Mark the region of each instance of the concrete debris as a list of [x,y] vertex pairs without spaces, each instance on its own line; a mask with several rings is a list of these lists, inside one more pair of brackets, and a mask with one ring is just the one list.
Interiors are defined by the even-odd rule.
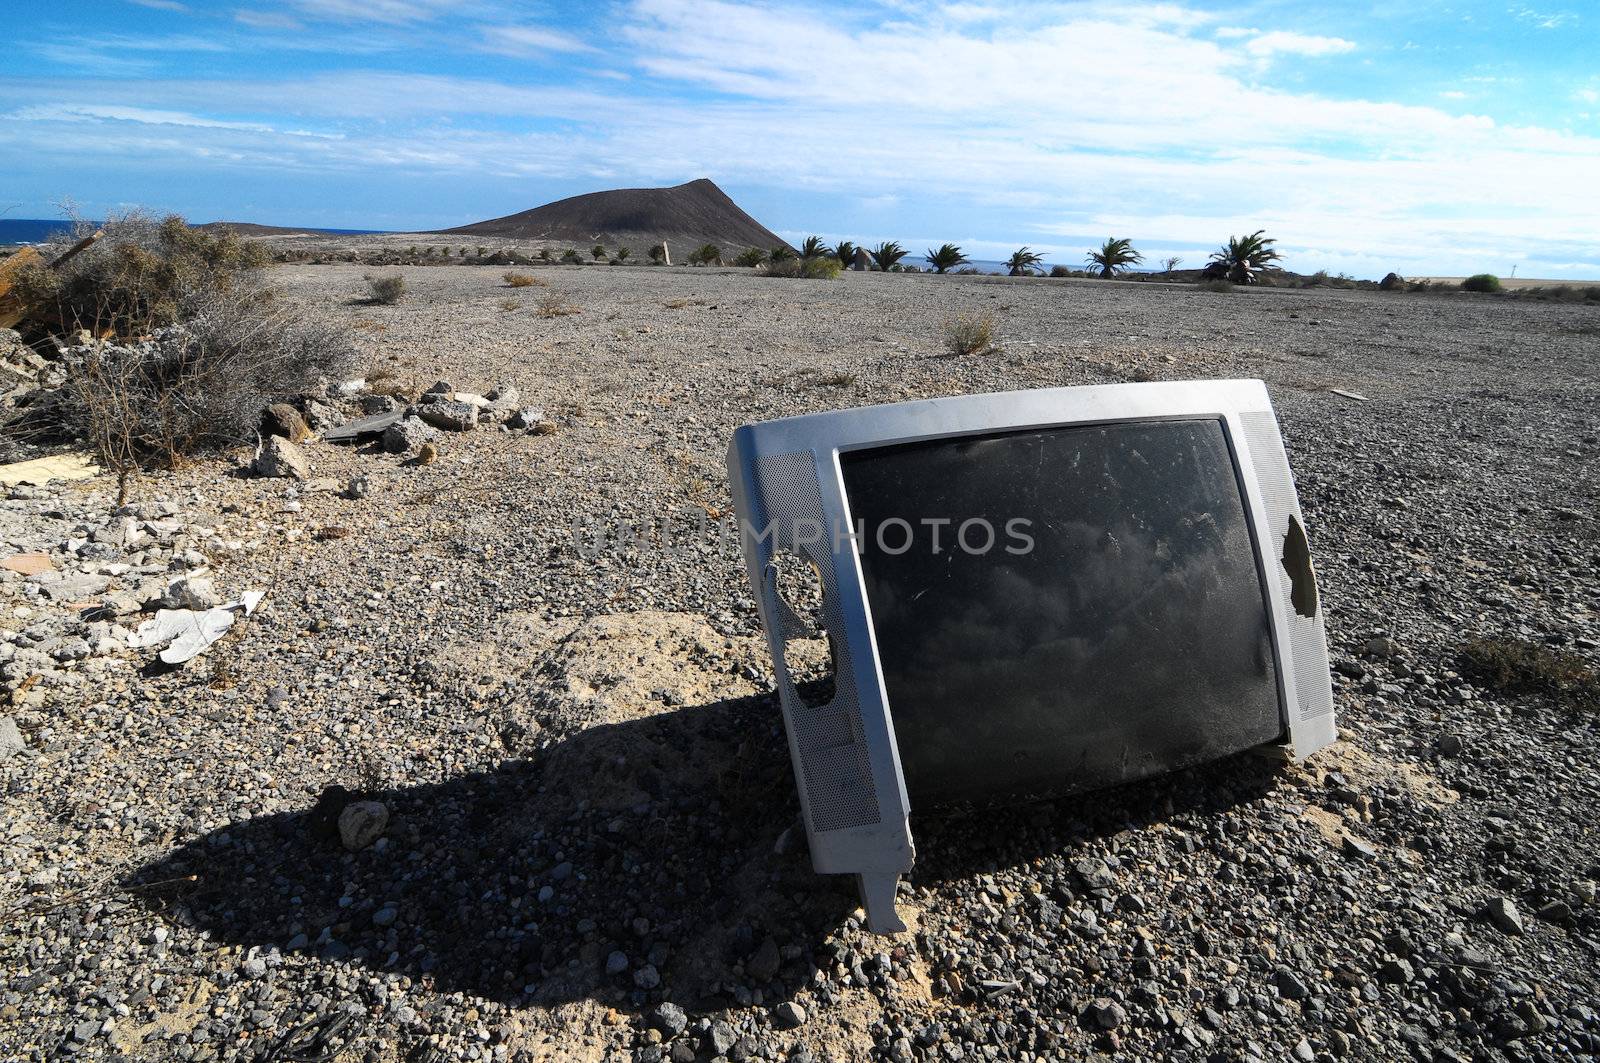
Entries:
[[310,461],[301,449],[283,437],[271,436],[263,440],[256,453],[251,470],[258,476],[274,478],[291,478],[297,480],[308,479],[311,469]]
[[405,410],[395,409],[362,417],[323,432],[322,439],[328,442],[347,442],[381,434],[390,426],[401,420],[405,415]]
[[23,461],[0,466],[0,484],[11,486],[26,484],[41,486],[55,480],[68,481],[89,479],[100,471],[87,454],[77,453],[67,453]]
[[465,431],[477,426],[479,418],[479,408],[474,404],[453,399],[441,399],[422,403],[412,409],[413,413],[434,427],[449,431]]

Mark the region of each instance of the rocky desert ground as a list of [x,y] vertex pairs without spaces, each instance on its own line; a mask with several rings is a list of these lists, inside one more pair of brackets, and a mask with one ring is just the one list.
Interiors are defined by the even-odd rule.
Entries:
[[[532,267],[543,286],[507,288],[500,267],[405,267],[408,295],[395,306],[367,305],[360,266],[277,266],[282,296],[338,317],[371,355],[366,385],[317,397],[320,416],[340,420],[385,404],[376,391],[516,392],[533,432],[497,425],[437,434],[428,462],[368,443],[305,442],[309,480],[247,476],[248,453],[137,479],[121,509],[110,477],[11,489],[0,510],[6,553],[43,558],[0,571],[0,651],[9,706],[0,710],[0,1057],[30,1060],[528,1060],[1569,1059],[1600,1054],[1600,747],[1595,710],[1467,677],[1461,649],[1474,638],[1530,643],[1593,665],[1600,650],[1600,306],[1473,297],[865,274],[811,282],[728,268]],[[737,424],[786,414],[960,392],[1202,377],[1263,377],[1271,387],[1294,465],[1328,611],[1342,741],[1300,766],[1247,756],[1112,791],[999,811],[914,814],[919,861],[899,900],[912,931],[878,938],[861,928],[852,885],[810,872],[763,642],[736,551],[722,456]],[[154,599],[230,601],[253,589],[265,596],[205,653],[176,668],[127,643]],[[971,311],[995,315],[998,350],[948,358],[939,325]]]

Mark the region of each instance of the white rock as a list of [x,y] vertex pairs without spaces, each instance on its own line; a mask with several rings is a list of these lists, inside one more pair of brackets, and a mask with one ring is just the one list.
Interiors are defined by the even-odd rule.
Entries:
[[354,851],[364,849],[384,833],[389,822],[389,812],[385,805],[376,801],[358,801],[347,805],[340,814],[338,824],[341,840],[347,850]]

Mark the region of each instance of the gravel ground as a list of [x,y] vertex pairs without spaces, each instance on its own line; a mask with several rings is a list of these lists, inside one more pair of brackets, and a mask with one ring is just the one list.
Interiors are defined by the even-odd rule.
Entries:
[[[55,571],[0,574],[0,658],[11,703],[0,723],[0,1057],[23,1059],[1077,1059],[1563,1059],[1600,1053],[1599,760],[1595,713],[1479,687],[1457,673],[1470,638],[1520,638],[1594,662],[1600,654],[1598,307],[1483,298],[850,274],[830,283],[772,279],[737,270],[537,267],[547,287],[505,288],[499,267],[409,267],[400,305],[364,305],[359,267],[277,267],[285,296],[348,320],[383,387],[481,392],[510,383],[556,430],[442,433],[430,464],[364,446],[308,442],[311,482],[245,477],[245,454],[138,481],[121,512],[105,479],[14,490],[0,508],[6,553],[41,552]],[[900,899],[912,932],[896,939],[864,934],[850,885],[810,873],[765,653],[734,545],[722,454],[737,424],[791,413],[944,394],[1118,380],[1264,377],[1277,402],[1323,582],[1343,739],[1302,767],[1244,757],[1103,793],[993,813],[916,815],[919,862]],[[139,610],[187,573],[225,597],[265,589],[263,606],[184,668],[158,668],[125,641]],[[939,323],[972,310],[996,315],[998,352],[943,358]],[[352,851],[340,839],[366,828],[382,837]]]

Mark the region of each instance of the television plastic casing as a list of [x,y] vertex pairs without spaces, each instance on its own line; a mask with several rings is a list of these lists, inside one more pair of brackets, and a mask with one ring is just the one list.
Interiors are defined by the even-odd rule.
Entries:
[[[740,524],[743,556],[768,639],[814,869],[819,873],[856,875],[870,929],[887,934],[905,929],[893,906],[898,877],[914,866],[908,799],[857,549],[849,538],[831,530],[853,528],[839,457],[844,452],[890,445],[1031,429],[1199,418],[1221,420],[1238,477],[1267,606],[1286,752],[1302,759],[1335,739],[1336,729],[1321,606],[1304,616],[1309,564],[1300,576],[1300,611],[1293,602],[1296,577],[1282,561],[1287,536],[1304,534],[1291,471],[1266,386],[1258,379],[1101,385],[940,398],[793,417],[743,426],[735,432],[728,453],[728,471]],[[785,665],[786,642],[816,635],[780,596],[773,557],[781,549],[803,554],[816,567],[823,587],[822,621],[833,648],[833,700],[813,707],[801,699]]]

